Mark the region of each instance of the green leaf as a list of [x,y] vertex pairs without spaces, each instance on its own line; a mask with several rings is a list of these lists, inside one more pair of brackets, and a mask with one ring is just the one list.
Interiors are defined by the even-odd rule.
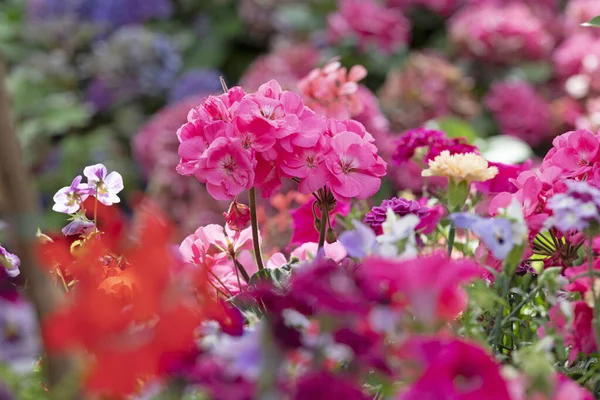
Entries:
[[457,138],[462,137],[466,138],[469,143],[473,143],[477,138],[477,134],[470,123],[466,121],[457,118],[451,117],[440,119],[434,121],[435,124],[451,138]]
[[586,27],[591,27],[600,28],[600,16],[596,16],[589,21],[582,24],[580,25]]
[[528,81],[534,83],[542,83],[546,82],[551,78],[553,73],[551,64],[547,62],[533,62],[522,64],[518,69],[517,75],[522,75]]

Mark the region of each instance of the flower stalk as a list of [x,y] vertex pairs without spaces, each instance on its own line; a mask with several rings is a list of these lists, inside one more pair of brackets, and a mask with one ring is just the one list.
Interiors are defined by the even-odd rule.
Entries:
[[256,196],[255,189],[253,186],[249,191],[249,203],[251,218],[251,223],[253,242],[255,256],[257,264],[259,270],[263,270],[264,266],[261,251],[259,239],[258,224],[257,217],[256,200]]

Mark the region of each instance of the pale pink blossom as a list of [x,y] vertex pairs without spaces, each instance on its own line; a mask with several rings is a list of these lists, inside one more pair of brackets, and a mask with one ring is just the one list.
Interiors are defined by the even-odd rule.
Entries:
[[323,67],[314,69],[298,83],[298,88],[304,97],[306,104],[313,110],[319,114],[332,118],[345,119],[349,119],[361,113],[364,107],[358,95],[358,82],[366,77],[367,73],[366,69],[360,65],[353,66],[349,71],[341,65],[342,64],[334,58]]

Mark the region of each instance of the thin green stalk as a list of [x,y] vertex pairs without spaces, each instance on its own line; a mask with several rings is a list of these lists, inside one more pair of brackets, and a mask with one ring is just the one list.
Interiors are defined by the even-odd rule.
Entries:
[[511,318],[517,314],[525,304],[533,299],[537,294],[541,288],[541,286],[536,286],[512,311],[503,319],[501,325],[504,326],[510,319]]
[[590,234],[588,237],[587,258],[589,277],[590,277],[591,291],[592,296],[593,300],[594,318],[593,323],[596,342],[597,345],[600,346],[600,297],[598,293],[596,293],[595,283],[596,279],[595,273],[593,265],[593,249],[592,247],[593,235]]
[[253,186],[249,191],[249,203],[251,218],[251,223],[253,242],[255,256],[258,267],[259,270],[263,270],[264,266],[261,251],[259,239],[258,226],[256,206],[256,198],[255,189]]
[[325,241],[328,222],[327,219],[327,211],[325,205],[321,206],[321,204],[319,204],[319,206],[321,213],[319,236],[318,249],[318,251],[322,249],[324,246]]
[[454,245],[456,232],[456,228],[454,224],[455,223],[451,221],[450,223],[448,241],[448,257],[450,257],[452,253]]
[[236,270],[240,270],[238,271],[242,274],[242,278],[246,281],[247,284],[250,280],[250,277],[248,273],[245,269],[243,265],[234,257],[233,259]]

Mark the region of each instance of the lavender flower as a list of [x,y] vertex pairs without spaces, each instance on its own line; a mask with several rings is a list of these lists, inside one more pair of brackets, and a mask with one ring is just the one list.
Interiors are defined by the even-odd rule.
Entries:
[[547,224],[555,227],[562,232],[567,232],[573,230],[583,231],[595,225],[600,224],[600,190],[599,190],[585,182],[569,181],[565,181],[567,188],[567,192],[554,195],[548,201],[547,206],[553,213],[553,217],[548,220]]
[[363,258],[372,252],[376,245],[376,236],[372,229],[356,220],[352,220],[355,230],[349,230],[344,232],[339,236],[338,240],[344,247],[349,256],[359,258]]
[[34,367],[40,352],[40,345],[37,327],[37,322],[34,310],[30,303],[20,299],[13,301],[9,301],[0,297],[0,361],[8,364],[17,371],[31,371]]
[[88,184],[90,188],[90,193],[93,193],[102,204],[109,206],[115,203],[119,203],[120,199],[117,195],[124,188],[122,176],[117,172],[114,171],[109,174],[106,168],[103,164],[98,164],[86,167],[84,170],[84,174],[88,180]]
[[[97,86],[89,90],[89,96],[98,95],[101,99],[110,98],[120,101],[128,101],[139,95],[154,95],[169,88],[178,72],[181,66],[181,57],[179,53],[165,36],[156,34],[143,27],[122,27],[109,37],[107,41],[101,42],[93,49],[93,53],[86,61],[86,67],[88,71],[94,78],[92,84]],[[98,81],[105,87],[100,87]],[[89,99],[94,103],[94,97]]]
[[89,189],[88,184],[82,183],[82,175],[77,175],[72,182],[70,186],[62,188],[54,195],[53,199],[55,203],[52,209],[57,212],[71,214],[79,210],[82,204],[87,198],[89,194]]
[[481,240],[492,253],[495,258],[500,259],[505,259],[510,253],[515,245],[515,241],[513,237],[513,228],[511,222],[505,218],[483,218],[473,214],[465,213],[456,213],[449,216],[457,228],[461,228],[468,229]]
[[16,255],[9,252],[3,247],[0,244],[0,265],[4,267],[6,273],[9,277],[14,278],[20,274],[19,268],[21,263],[20,258]]
[[183,75],[174,83],[172,88],[169,93],[169,103],[176,103],[188,97],[200,95],[204,95],[221,91],[220,77],[221,73],[219,71],[212,69],[196,69],[187,72]]
[[114,29],[124,25],[143,23],[151,19],[162,19],[170,16],[172,12],[172,3],[168,0],[28,0],[28,13],[29,19],[35,21],[53,19],[64,17],[74,17],[83,22],[92,23],[107,30]]
[[93,222],[88,219],[85,215],[85,212],[77,212],[72,218],[71,222],[64,227],[61,231],[65,236],[71,236],[81,234],[86,234],[93,230],[95,226]]
[[381,228],[387,217],[387,209],[391,208],[394,213],[399,216],[404,216],[408,214],[413,214],[422,219],[428,216],[430,211],[428,207],[421,206],[419,202],[402,198],[398,198],[394,197],[394,198],[383,200],[382,205],[373,207],[365,216],[364,222],[372,227],[376,233],[381,233],[382,229]]

